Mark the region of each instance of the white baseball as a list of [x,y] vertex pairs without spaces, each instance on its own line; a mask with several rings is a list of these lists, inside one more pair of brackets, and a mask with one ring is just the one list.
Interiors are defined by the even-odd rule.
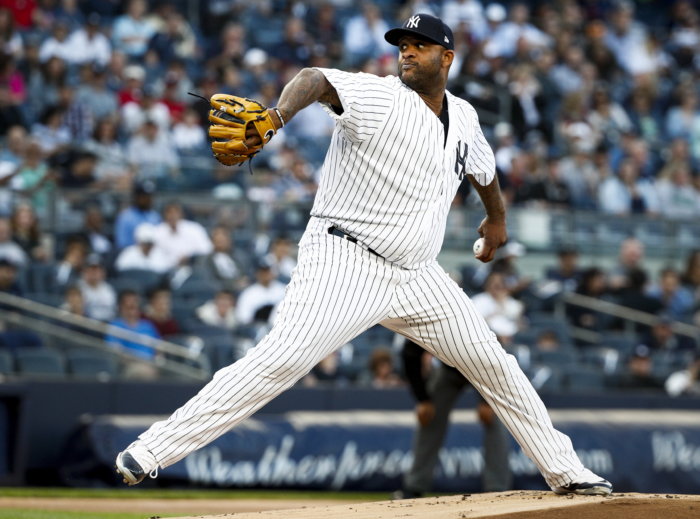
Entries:
[[475,256],[479,255],[482,251],[484,247],[484,240],[483,238],[479,238],[474,242],[473,247],[473,251]]

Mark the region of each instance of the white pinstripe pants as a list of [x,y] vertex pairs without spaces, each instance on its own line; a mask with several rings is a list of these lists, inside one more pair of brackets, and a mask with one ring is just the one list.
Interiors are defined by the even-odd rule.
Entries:
[[370,327],[379,323],[414,340],[445,363],[457,367],[490,404],[524,451],[536,464],[550,487],[567,484],[584,469],[567,436],[554,429],[543,403],[513,357],[505,352],[463,291],[436,262],[418,271],[401,269],[346,240],[327,233],[329,222],[313,217],[300,244],[298,264],[279,309],[275,324],[267,336],[240,360],[218,371],[204,388],[166,420],[155,423],[139,437],[163,467],[169,466],[226,432],[294,384],[323,358]]

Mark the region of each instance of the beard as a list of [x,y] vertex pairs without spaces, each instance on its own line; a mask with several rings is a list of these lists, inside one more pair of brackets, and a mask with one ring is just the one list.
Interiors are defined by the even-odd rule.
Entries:
[[398,64],[398,75],[401,81],[408,87],[417,92],[426,92],[435,88],[435,84],[439,77],[440,65],[440,57],[437,57],[433,60],[423,64],[416,64],[407,70],[402,69],[401,63]]

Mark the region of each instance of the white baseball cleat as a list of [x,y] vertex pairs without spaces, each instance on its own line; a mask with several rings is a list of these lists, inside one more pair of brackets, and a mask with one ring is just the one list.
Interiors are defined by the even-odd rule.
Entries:
[[609,496],[612,492],[612,484],[608,481],[587,469],[579,475],[572,482],[565,486],[556,487],[552,489],[556,494],[567,494],[588,495]]
[[136,441],[117,455],[115,463],[116,470],[123,478],[124,483],[130,486],[140,483],[147,475],[152,478],[157,477],[158,471],[158,465],[153,455],[143,446]]

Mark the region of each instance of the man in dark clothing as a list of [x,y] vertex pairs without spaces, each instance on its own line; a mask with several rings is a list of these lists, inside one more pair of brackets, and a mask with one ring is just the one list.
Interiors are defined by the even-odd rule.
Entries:
[[[407,340],[402,352],[405,374],[416,402],[416,413],[419,425],[413,444],[414,461],[409,471],[404,475],[402,489],[394,493],[394,499],[416,498],[431,490],[435,467],[440,449],[446,436],[450,413],[462,391],[470,384],[456,369],[441,363],[426,378],[423,368],[423,356],[425,352],[419,345]],[[484,427],[484,469],[482,475],[483,492],[505,491],[512,487],[512,476],[508,461],[510,442],[508,432],[487,403],[480,398],[477,409],[478,416]]]

